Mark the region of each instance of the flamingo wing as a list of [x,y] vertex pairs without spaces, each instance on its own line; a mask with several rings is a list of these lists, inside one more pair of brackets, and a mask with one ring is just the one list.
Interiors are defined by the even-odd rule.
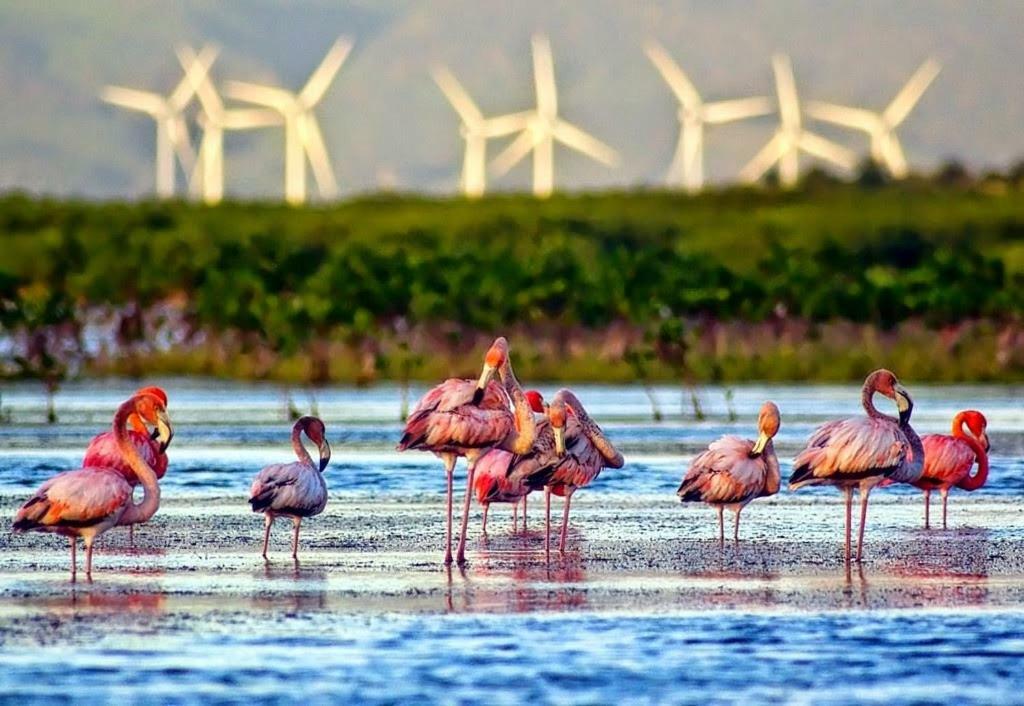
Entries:
[[975,453],[968,444],[950,435],[932,434],[923,436],[921,440],[924,450],[924,465],[921,479],[918,484],[928,487],[935,487],[943,485],[955,485],[967,477],[976,460]]
[[[103,468],[117,471],[133,485],[138,485],[139,481],[134,471],[122,454],[113,431],[107,431],[94,437],[88,446],[82,462],[82,468]],[[156,473],[158,479],[165,475],[168,464],[167,455],[160,451],[158,443],[147,435],[134,431],[129,431],[129,437],[141,456]]]
[[683,502],[696,501],[726,504],[747,502],[763,492],[767,470],[763,457],[751,458],[754,442],[732,435],[726,435],[711,443],[706,450],[694,458],[677,492]]
[[478,501],[482,503],[495,502],[508,502],[523,496],[529,489],[522,493],[516,494],[516,484],[510,480],[509,475],[513,461],[517,458],[515,454],[501,449],[492,449],[479,458],[475,467],[474,486]]
[[794,471],[790,479],[791,488],[812,484],[854,481],[873,476],[886,476],[897,470],[909,456],[910,448],[907,439],[896,423],[888,420],[868,417],[859,417],[828,422],[817,429],[810,438],[806,447],[799,453],[794,461]]
[[304,463],[294,462],[286,464],[275,464],[265,467],[258,473],[251,486],[249,502],[253,512],[270,512],[301,516],[309,516],[318,514],[325,508],[327,499],[326,484],[318,470]]
[[581,487],[585,486],[597,478],[605,464],[605,460],[598,449],[583,431],[582,427],[573,415],[567,418],[564,436],[565,455],[556,459],[550,474],[549,485]]
[[472,404],[476,383],[472,380],[450,379],[437,386],[427,393],[410,415],[397,448],[401,451],[409,449],[428,450],[437,453],[462,453],[466,450],[487,448],[498,443],[513,431],[515,422],[504,390],[494,381],[490,382],[479,405]]
[[89,527],[111,519],[116,520],[132,500],[132,486],[123,476],[109,469],[83,468],[58,474],[43,484],[32,498],[22,505],[16,513],[13,526],[14,531],[26,531],[30,530],[51,531]]

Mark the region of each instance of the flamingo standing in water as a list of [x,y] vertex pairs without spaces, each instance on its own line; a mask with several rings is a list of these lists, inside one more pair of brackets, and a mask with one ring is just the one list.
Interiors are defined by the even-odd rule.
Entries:
[[780,416],[778,407],[772,401],[766,401],[760,411],[758,423],[759,436],[755,442],[732,435],[726,435],[711,443],[706,450],[694,458],[677,492],[682,502],[701,501],[717,507],[720,542],[724,542],[724,508],[728,507],[735,512],[734,539],[739,540],[740,512],[754,498],[771,496],[778,492],[781,480],[779,463],[772,440],[779,430]]
[[[846,509],[845,560],[848,565],[851,557],[852,491],[854,487],[860,488],[861,516],[858,537],[857,561],[861,562],[869,494],[872,488],[887,478],[897,482],[914,483],[921,477],[924,453],[921,439],[909,424],[914,406],[912,398],[893,373],[883,368],[870,373],[862,387],[862,404],[868,416],[827,422],[813,432],[806,446],[796,457],[789,485],[791,491],[810,485],[831,485],[840,488],[845,495]],[[895,418],[879,412],[874,406],[873,397],[876,391],[896,401],[899,417]]]
[[[397,447],[399,451],[414,449],[433,452],[443,459],[447,478],[447,512],[445,564],[452,562],[451,546],[453,490],[453,475],[457,457],[464,456],[468,461],[467,481],[457,558],[459,564],[465,563],[465,545],[476,463],[489,449],[498,448],[517,454],[527,453],[533,444],[536,428],[533,413],[515,376],[508,355],[508,344],[505,338],[499,336],[488,350],[482,372],[478,380],[451,378],[431,389],[420,401],[408,419]],[[492,380],[496,372],[505,388]],[[509,409],[510,396],[514,407],[514,412]]]
[[[490,450],[478,460],[475,471],[474,483],[477,499],[483,508],[482,534],[486,534],[487,522],[490,504],[496,502],[513,504],[514,521],[513,532],[518,524],[517,514],[518,504],[522,501],[524,531],[526,526],[526,504],[528,494],[537,487],[531,484],[530,479],[556,460],[553,434],[547,419],[543,418],[538,422],[533,446],[527,454],[516,454],[497,448]],[[527,390],[525,396],[533,411],[542,414],[546,412],[542,395],[534,390]]]
[[[106,431],[92,438],[87,448],[82,463],[83,468],[94,467],[115,470],[134,486],[139,485],[139,480],[118,447],[116,437],[112,431]],[[165,475],[168,465],[166,450],[171,440],[158,439],[158,431],[154,430],[152,435],[138,414],[132,414],[127,421],[131,429],[129,436],[133,444],[149,466],[153,468],[159,481]],[[158,398],[167,409],[168,401],[165,391],[159,387],[152,386],[139,389],[135,395],[150,394]],[[119,525],[129,525],[129,542],[134,543],[134,525],[127,522],[127,518],[123,518]]]
[[556,460],[540,477],[544,479],[545,495],[546,527],[545,549],[550,550],[550,497],[552,493],[564,497],[563,515],[559,546],[560,553],[564,553],[567,535],[568,520],[572,495],[578,489],[586,486],[596,479],[604,467],[621,468],[624,464],[624,457],[614,447],[597,424],[587,413],[579,399],[569,389],[560,389],[548,407],[548,416],[554,436]]
[[159,507],[160,491],[155,471],[140,454],[127,430],[128,418],[136,413],[143,422],[156,426],[162,438],[171,439],[173,431],[162,400],[152,394],[134,395],[119,407],[114,417],[112,428],[121,456],[125,459],[145,490],[141,504],[133,504],[133,485],[118,471],[103,468],[89,467],[62,473],[45,482],[39,489],[16,513],[12,529],[16,532],[34,531],[58,533],[70,539],[72,581],[76,575],[76,541],[79,536],[84,539],[86,550],[86,575],[91,579],[93,545],[96,537],[122,521],[137,523],[149,520]]
[[[292,557],[296,560],[301,522],[303,518],[318,515],[324,510],[327,500],[327,488],[323,473],[331,458],[331,448],[327,441],[324,423],[318,418],[304,415],[293,424],[291,443],[298,460],[287,464],[274,464],[264,467],[256,476],[251,486],[249,502],[253,512],[262,512],[265,516],[265,529],[262,556],[266,560],[271,527],[277,516],[291,517],[293,525]],[[316,465],[302,443],[301,436],[303,432],[319,449],[319,461]]]
[[[954,486],[969,491],[975,491],[986,483],[989,471],[988,453],[990,446],[986,431],[988,422],[982,412],[967,410],[958,413],[952,421],[952,435],[932,434],[926,435],[921,439],[924,451],[924,464],[921,478],[912,484],[924,491],[925,507],[925,529],[930,529],[930,493],[937,488],[942,496],[942,528],[947,529],[947,505],[949,490]],[[977,472],[971,475],[971,469],[977,461]],[[970,433],[964,431],[965,425]]]

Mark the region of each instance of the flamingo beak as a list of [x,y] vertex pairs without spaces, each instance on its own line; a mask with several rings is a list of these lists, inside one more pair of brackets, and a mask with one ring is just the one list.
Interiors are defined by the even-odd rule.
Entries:
[[322,439],[318,446],[320,456],[319,469],[322,473],[329,464],[331,457],[331,448],[326,439]]
[[986,453],[990,451],[991,447],[989,439],[987,434],[983,434],[981,440],[985,449]]
[[759,457],[763,453],[766,446],[770,439],[768,435],[762,431],[759,435],[750,452],[750,457],[753,458]]
[[168,414],[163,410],[157,411],[157,422],[154,439],[158,442],[161,454],[167,449],[173,438],[173,429]]
[[489,364],[485,363],[473,395],[472,404],[479,405],[483,398],[488,384],[496,371],[496,367]]
[[908,391],[900,385],[895,386],[895,399],[899,415],[900,423],[905,424],[909,422],[913,408],[913,401]]
[[555,446],[556,454],[560,457],[565,455],[564,427],[552,427],[555,441]]

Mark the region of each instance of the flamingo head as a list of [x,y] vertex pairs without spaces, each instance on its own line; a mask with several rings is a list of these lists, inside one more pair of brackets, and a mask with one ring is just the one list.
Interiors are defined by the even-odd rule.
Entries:
[[961,424],[966,425],[971,433],[982,445],[987,453],[990,449],[990,443],[987,434],[987,420],[981,412],[974,410],[967,410],[958,415],[961,419]]
[[909,422],[913,409],[913,400],[906,388],[902,386],[895,374],[885,369],[880,369],[871,373],[865,381],[865,389],[883,394],[896,402],[901,426]]
[[780,413],[778,408],[772,401],[766,401],[762,406],[760,411],[758,425],[759,435],[750,453],[751,457],[756,457],[761,455],[770,440],[777,434],[780,427]]
[[473,397],[473,404],[477,405],[482,401],[488,383],[494,375],[496,371],[502,367],[507,360],[508,352],[508,341],[503,337],[497,337],[485,355],[483,370],[479,378]]
[[158,442],[160,453],[164,452],[169,445],[173,437],[173,429],[162,398],[154,394],[147,392],[133,396],[133,415],[137,416],[143,424],[155,426],[153,439]]
[[565,448],[564,431],[569,410],[567,406],[560,396],[557,396],[548,406],[547,412],[549,421],[551,426],[555,441],[555,449],[558,456],[564,456],[565,452]]
[[[154,440],[158,440],[159,432],[156,428],[150,433],[148,428],[139,416],[133,413],[127,421],[134,431],[143,434],[147,434]],[[165,408],[168,406],[168,399],[166,393],[162,388],[154,386],[147,386],[136,391],[134,395],[151,395],[160,400]]]
[[544,414],[546,411],[545,403],[542,394],[535,390],[527,390],[524,394],[533,412]]
[[305,416],[299,419],[297,423],[312,442],[317,445],[319,452],[319,469],[322,473],[327,466],[331,458],[331,448],[326,438],[326,431],[324,423],[319,418],[311,416]]

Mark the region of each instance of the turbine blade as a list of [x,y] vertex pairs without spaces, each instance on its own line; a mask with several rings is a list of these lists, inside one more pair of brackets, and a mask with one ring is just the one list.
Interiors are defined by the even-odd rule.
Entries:
[[442,66],[437,66],[432,72],[435,82],[444,94],[448,101],[459,115],[463,123],[468,127],[475,127],[484,121],[483,115],[455,77],[448,69]]
[[805,131],[800,134],[797,144],[800,150],[824,160],[829,161],[845,170],[852,170],[856,162],[856,155],[850,150],[830,140],[810,132]]
[[301,122],[302,127],[301,131],[304,148],[309,160],[321,195],[327,198],[333,198],[337,193],[337,183],[328,156],[324,141],[315,117],[310,113],[305,113]]
[[776,133],[765,145],[740,171],[739,178],[744,181],[753,182],[758,180],[780,159],[791,149],[782,133]]
[[649,58],[681,104],[695,111],[701,104],[701,97],[692,83],[683,71],[662,46],[656,42],[652,41],[647,43],[645,50]]
[[540,115],[553,119],[557,114],[557,91],[555,83],[552,53],[548,39],[543,35],[533,35],[532,40],[532,51],[537,102],[537,111]]
[[[191,47],[183,46],[177,50],[179,62],[185,72],[184,82],[188,84],[191,92],[197,96],[204,112],[211,121],[217,122],[222,118],[224,107],[219,95],[209,79],[209,69],[212,64],[206,63],[201,54],[197,56]],[[185,101],[175,104],[172,96],[171,104],[183,108],[192,97],[190,93]]]
[[339,38],[331,47],[319,66],[315,69],[306,84],[301,90],[298,95],[299,102],[308,109],[319,102],[347,57],[353,46],[351,42],[344,38]]
[[553,137],[567,146],[578,151],[607,166],[615,166],[618,161],[618,155],[612,148],[575,126],[563,120],[557,120],[552,129]]
[[280,114],[275,111],[258,109],[238,109],[223,112],[220,123],[222,129],[231,130],[241,130],[281,125],[282,120]]
[[168,99],[169,104],[176,110],[181,110],[190,102],[193,95],[198,94],[200,85],[209,81],[208,74],[219,52],[218,48],[207,45],[202,48],[198,55],[188,46],[182,46],[177,51],[179,61],[185,73],[183,77]]
[[229,96],[245,102],[271,107],[281,112],[285,111],[295,103],[295,96],[287,91],[277,88],[236,81],[231,81],[226,84],[226,92]]
[[799,103],[790,58],[784,54],[777,54],[772,57],[773,70],[775,79],[781,120],[782,124],[790,128],[798,128],[800,124],[800,114]]
[[514,140],[491,162],[490,169],[492,176],[499,177],[505,175],[533,149],[535,142],[535,138],[532,130],[525,130]]
[[101,93],[102,100],[120,107],[147,113],[154,116],[164,113],[166,109],[166,102],[162,97],[154,93],[115,86],[106,86]]
[[703,108],[703,119],[704,123],[717,124],[726,123],[771,114],[773,107],[772,101],[764,97],[754,97],[750,98],[720,101],[705,104]]
[[809,101],[806,105],[806,113],[815,119],[841,126],[870,133],[875,132],[880,126],[881,116],[869,110],[816,101]]
[[904,120],[939,73],[941,67],[937,60],[930,58],[924,62],[912,76],[889,105],[883,112],[883,117],[890,128],[898,125]]
[[514,113],[483,120],[481,131],[485,137],[491,138],[500,137],[524,130],[529,126],[531,117],[536,114],[529,111]]

